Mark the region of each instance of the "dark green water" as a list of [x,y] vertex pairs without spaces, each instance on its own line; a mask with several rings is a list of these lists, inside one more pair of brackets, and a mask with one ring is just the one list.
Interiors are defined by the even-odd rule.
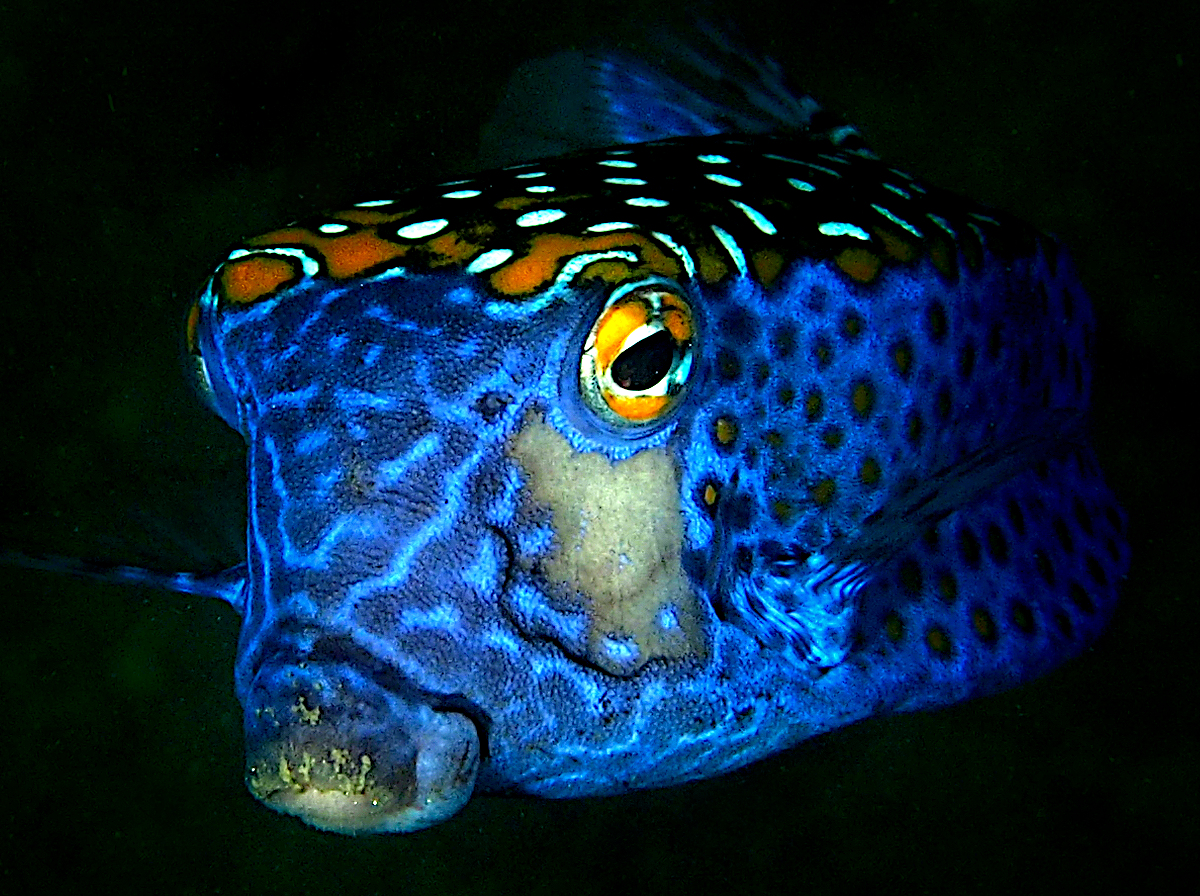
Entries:
[[[1122,610],[1095,650],[1046,679],[1012,693],[935,714],[872,721],[831,735],[720,781],[617,799],[563,802],[478,798],[454,821],[416,836],[352,840],[316,833],[256,805],[241,786],[241,731],[230,675],[238,623],[224,607],[141,590],[0,569],[5,616],[0,658],[5,797],[0,814],[0,884],[75,891],[313,893],[681,893],[714,886],[741,893],[1149,891],[1171,878],[1197,844],[1195,497],[1196,449],[1189,437],[1197,391],[1197,178],[1200,58],[1194,7],[917,0],[813,7],[747,1],[729,5],[805,87],[861,126],[882,156],[920,176],[1009,210],[1065,238],[1094,297],[1102,332],[1095,430],[1105,465],[1131,516],[1135,558]],[[512,66],[598,34],[635,36],[663,3],[552,4],[538,0],[348,14],[349,10],[135,3],[5,3],[0,9],[0,346],[1,546],[175,567],[217,566],[237,559],[242,497],[240,441],[194,401],[179,366],[179,323],[191,294],[230,242],[313,209],[468,170],[478,130]]]

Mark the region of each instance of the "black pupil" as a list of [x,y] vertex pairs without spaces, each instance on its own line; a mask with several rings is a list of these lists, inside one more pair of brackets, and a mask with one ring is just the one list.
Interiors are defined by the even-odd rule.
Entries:
[[614,362],[611,369],[612,380],[622,388],[628,391],[643,391],[657,384],[671,368],[675,352],[674,340],[668,330],[660,330],[623,352]]

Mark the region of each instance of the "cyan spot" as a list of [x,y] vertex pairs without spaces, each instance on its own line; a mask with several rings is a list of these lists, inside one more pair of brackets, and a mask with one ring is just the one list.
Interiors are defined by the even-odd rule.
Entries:
[[603,638],[603,646],[606,653],[615,661],[623,665],[634,662],[639,654],[639,649],[636,641],[632,638],[627,636],[621,637],[609,635]]

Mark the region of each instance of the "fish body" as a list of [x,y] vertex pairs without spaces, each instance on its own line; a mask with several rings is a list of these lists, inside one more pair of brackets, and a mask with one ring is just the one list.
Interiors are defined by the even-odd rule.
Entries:
[[621,142],[363,202],[244,241],[219,266],[189,315],[188,338],[197,378],[211,405],[248,443],[249,518],[246,565],[209,580],[181,576],[162,584],[228,599],[243,616],[234,687],[245,712],[248,786],[257,797],[318,827],[348,833],[413,830],[450,817],[477,789],[562,797],[617,793],[717,775],[868,715],[945,705],[1034,677],[1087,647],[1107,621],[1128,562],[1123,520],[1084,436],[1095,322],[1063,248],[1028,226],[927,185],[873,157],[848,126],[821,124],[816,104],[798,98],[781,112],[758,95],[736,134],[671,78],[610,61],[608,96],[643,93],[676,117],[623,111],[651,142]]

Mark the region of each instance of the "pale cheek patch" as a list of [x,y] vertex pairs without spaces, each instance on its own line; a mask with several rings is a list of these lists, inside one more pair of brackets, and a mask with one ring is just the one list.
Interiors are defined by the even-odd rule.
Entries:
[[611,463],[601,454],[580,454],[553,428],[538,420],[530,420],[512,442],[510,452],[527,474],[532,501],[550,510],[556,535],[555,550],[541,566],[550,586],[575,592],[586,604],[590,621],[585,649],[586,660],[613,674],[630,675],[651,659],[675,659],[689,656],[702,657],[706,653],[696,599],[680,564],[682,529],[677,478],[665,449],[647,449],[627,460]]

